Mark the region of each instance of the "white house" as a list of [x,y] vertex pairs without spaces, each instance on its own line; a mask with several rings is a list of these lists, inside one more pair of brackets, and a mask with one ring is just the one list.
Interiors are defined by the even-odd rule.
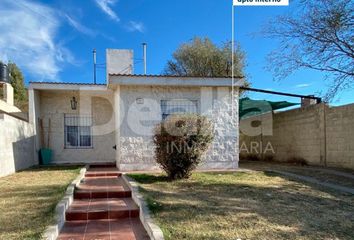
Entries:
[[84,163],[115,162],[120,170],[151,170],[157,167],[154,160],[154,147],[152,143],[152,128],[165,117],[171,114],[185,112],[193,112],[208,116],[214,123],[215,135],[213,144],[205,156],[204,163],[199,167],[205,169],[218,169],[237,168],[239,152],[238,143],[238,88],[241,84],[241,80],[236,81],[233,95],[231,90],[232,79],[221,77],[184,77],[153,75],[133,75],[133,52],[129,50],[117,50],[109,49],[106,53],[107,77],[107,84],[90,84],[55,82],[31,82],[29,88],[29,96],[30,100],[29,113],[30,122],[35,125],[35,147],[37,151],[49,141],[49,146],[53,151],[53,162],[57,164],[68,163]]

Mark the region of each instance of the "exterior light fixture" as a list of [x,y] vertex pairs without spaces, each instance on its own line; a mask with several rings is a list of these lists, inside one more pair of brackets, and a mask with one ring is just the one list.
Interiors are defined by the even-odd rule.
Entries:
[[144,99],[142,98],[137,98],[136,101],[137,104],[144,104]]
[[75,97],[71,97],[73,98],[70,100],[71,105],[71,109],[74,110],[78,109],[77,108],[77,101]]

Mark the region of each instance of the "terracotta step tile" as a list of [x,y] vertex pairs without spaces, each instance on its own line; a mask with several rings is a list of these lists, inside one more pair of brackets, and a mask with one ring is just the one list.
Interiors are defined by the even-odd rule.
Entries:
[[122,175],[116,167],[96,167],[92,168],[90,167],[85,174],[85,177],[105,176],[120,176]]
[[88,173],[85,173],[85,177],[92,177],[107,176],[111,176],[118,177],[122,175],[121,173],[111,172],[106,173],[96,172],[92,172]]
[[138,218],[134,218],[136,219],[127,219],[115,220],[110,222],[111,234],[111,240],[118,240],[122,239],[127,240],[146,240],[150,239],[145,230],[143,226]]
[[83,181],[75,190],[74,196],[75,200],[66,212],[66,222],[58,238],[60,240],[92,240],[106,240],[147,240],[149,238],[139,218],[139,209],[131,198],[131,192],[120,177],[121,173],[112,165],[95,165],[88,170]]
[[74,240],[78,239],[83,240],[92,239],[99,240],[97,239],[126,240],[148,240],[149,238],[139,219],[120,219],[116,220],[92,220],[88,221],[66,222],[57,240],[67,240],[71,239]]
[[77,221],[73,222],[66,222],[63,227],[57,239],[60,240],[83,240],[84,238],[85,233],[87,224],[87,221]]
[[115,219],[124,218],[139,217],[139,209],[136,205],[131,198],[124,198],[122,199],[97,199],[79,200],[75,200],[66,212],[66,220],[69,221],[83,220],[106,219]]
[[101,191],[86,191],[76,190],[74,194],[74,199],[91,199],[110,198],[126,198],[131,197],[131,191],[107,191],[109,192]]
[[105,187],[105,190],[129,190],[129,189],[124,182],[120,177],[105,176],[103,177],[95,177],[85,178],[79,186],[78,189],[85,190],[103,190]]
[[89,169],[98,168],[116,168],[116,163],[114,162],[109,162],[105,163],[98,163],[90,164]]
[[106,177],[95,177],[85,178],[83,182],[79,185],[75,191],[74,196],[75,199],[104,198],[118,198],[131,197],[131,193],[130,189],[126,186],[124,182],[121,178],[105,176]]

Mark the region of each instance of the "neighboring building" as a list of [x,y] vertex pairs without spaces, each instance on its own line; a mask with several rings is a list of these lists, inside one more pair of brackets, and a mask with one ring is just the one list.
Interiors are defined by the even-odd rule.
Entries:
[[[157,167],[154,160],[153,131],[154,126],[164,118],[171,114],[183,112],[193,112],[202,114],[207,116],[214,122],[215,134],[213,145],[206,155],[204,163],[200,168],[211,169],[237,168],[239,152],[238,143],[239,134],[238,125],[238,88],[241,84],[240,80],[236,82],[234,94],[234,103],[231,105],[231,78],[213,77],[179,77],[155,75],[133,75],[133,52],[129,50],[107,50],[107,84],[88,84],[57,82],[31,82],[29,88],[29,121],[35,125],[36,145],[37,150],[49,141],[49,146],[53,151],[53,162],[58,164],[65,163],[82,163],[115,162],[120,170],[151,170]],[[232,118],[232,106],[234,110],[234,122]]]

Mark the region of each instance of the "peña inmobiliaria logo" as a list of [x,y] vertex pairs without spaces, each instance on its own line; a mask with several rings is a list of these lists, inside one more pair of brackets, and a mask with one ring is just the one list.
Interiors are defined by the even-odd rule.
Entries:
[[236,6],[288,6],[289,4],[289,0],[233,0],[233,5]]

